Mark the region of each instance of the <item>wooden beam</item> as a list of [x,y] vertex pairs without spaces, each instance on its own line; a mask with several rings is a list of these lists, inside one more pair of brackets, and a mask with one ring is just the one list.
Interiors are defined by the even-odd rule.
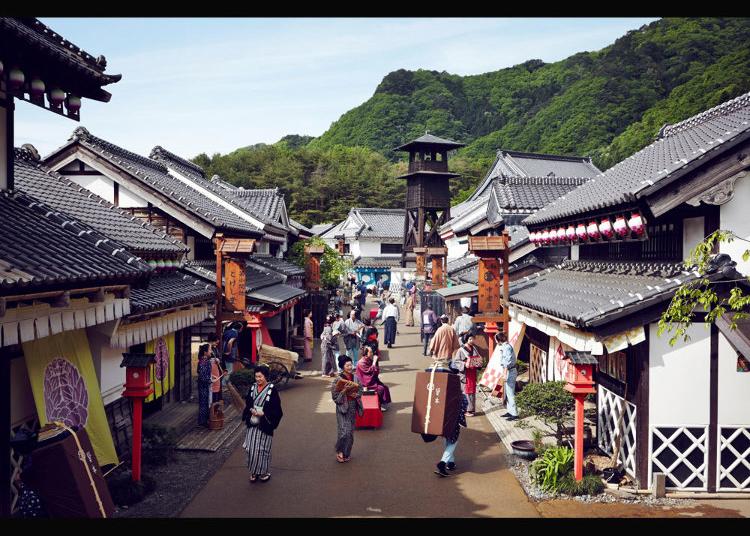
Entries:
[[6,312],[7,303],[6,298],[2,297],[1,299],[0,297],[0,317],[5,316]]
[[717,486],[717,459],[718,423],[718,401],[719,379],[719,330],[715,323],[710,325],[710,350],[709,373],[709,414],[707,468],[707,490],[710,494],[716,492]]
[[66,291],[62,293],[58,298],[51,302],[51,307],[56,308],[70,307],[70,291]]
[[723,155],[709,161],[678,179],[679,183],[675,186],[665,186],[652,196],[646,197],[646,201],[655,217],[659,216],[695,197],[698,193],[703,192],[715,186],[736,174],[750,167],[750,140],[746,140]]

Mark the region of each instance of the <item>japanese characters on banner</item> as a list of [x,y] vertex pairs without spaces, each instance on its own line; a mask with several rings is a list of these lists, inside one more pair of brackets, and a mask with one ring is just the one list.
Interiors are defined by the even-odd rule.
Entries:
[[547,363],[547,370],[546,381],[566,381],[567,368],[569,361],[564,359],[566,351],[573,351],[573,348],[563,343],[555,337],[550,337],[549,348]]

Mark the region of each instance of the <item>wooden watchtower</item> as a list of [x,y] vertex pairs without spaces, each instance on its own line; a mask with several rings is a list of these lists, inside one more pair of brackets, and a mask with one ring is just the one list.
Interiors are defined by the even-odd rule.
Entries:
[[[464,144],[426,134],[399,147],[394,150],[409,153],[409,162],[408,173],[400,177],[407,180],[406,211],[401,266],[406,267],[407,253],[415,253],[417,258],[417,276],[424,275],[425,258],[426,248],[446,248],[439,234],[439,227],[450,219],[450,197],[449,180],[460,175],[448,171],[448,152],[464,146]],[[440,256],[433,254],[433,259]]]

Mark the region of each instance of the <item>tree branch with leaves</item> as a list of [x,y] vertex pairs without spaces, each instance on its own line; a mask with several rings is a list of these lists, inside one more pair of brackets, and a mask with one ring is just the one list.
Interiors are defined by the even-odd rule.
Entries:
[[[711,281],[706,275],[720,243],[730,243],[735,240],[749,241],[728,230],[717,230],[709,235],[691,251],[691,255],[684,263],[687,269],[697,271],[700,277],[681,286],[674,295],[667,310],[663,313],[658,323],[658,336],[665,332],[674,333],[668,343],[673,346],[680,338],[685,342],[691,340],[687,332],[697,312],[706,312],[705,323],[713,323],[727,313],[731,314],[730,329],[736,329],[738,321],[749,317],[750,297],[740,283],[750,283],[750,279],[746,277],[730,280]],[[717,292],[716,287],[718,283],[735,285],[727,292]],[[745,250],[742,256],[743,261],[750,259],[750,250]]]

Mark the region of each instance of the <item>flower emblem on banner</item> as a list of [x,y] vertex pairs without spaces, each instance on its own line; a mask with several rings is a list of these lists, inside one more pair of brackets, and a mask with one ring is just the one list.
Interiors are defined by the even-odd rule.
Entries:
[[88,419],[88,394],[83,377],[76,367],[65,358],[56,357],[45,367],[43,389],[47,422],[59,421],[72,428],[85,426]]

